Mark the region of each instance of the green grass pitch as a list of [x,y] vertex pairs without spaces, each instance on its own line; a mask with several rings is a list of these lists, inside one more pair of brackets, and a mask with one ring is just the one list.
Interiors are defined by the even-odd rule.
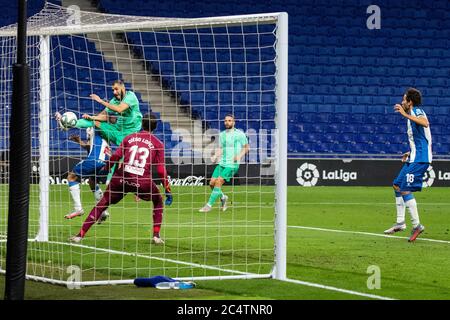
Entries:
[[[142,201],[137,203],[129,196],[111,210],[111,219],[104,224],[92,227],[81,248],[67,245],[67,238],[78,231],[84,218],[66,221],[62,218],[70,206],[67,186],[54,186],[51,195],[51,240],[58,242],[51,244],[28,243],[32,260],[28,269],[39,275],[67,278],[65,267],[70,264],[83,266],[83,280],[131,278],[165,273],[174,276],[230,275],[232,271],[269,274],[273,259],[273,187],[235,186],[232,193],[229,186],[224,189],[234,202],[228,212],[221,214],[217,208],[207,214],[195,212],[206,200],[210,189],[206,187],[174,187],[174,204],[165,211],[162,233],[167,245],[160,247],[150,245],[151,225],[151,205]],[[450,239],[448,222],[450,213],[449,190],[444,188],[430,188],[416,194],[421,221],[427,228],[415,243],[407,243],[408,230],[391,238],[382,236],[382,232],[395,221],[395,206],[391,187],[316,187],[312,188],[288,187],[287,276],[291,279],[372,295],[397,299],[448,299],[450,295],[450,279],[447,274],[450,263]],[[172,291],[136,288],[131,285],[90,287],[74,290],[59,286],[27,281],[26,299],[293,299],[369,299],[370,297],[268,279],[254,280],[198,281],[196,290]],[[368,289],[367,282],[372,273],[368,273],[369,266],[376,266],[380,272],[380,289]],[[37,232],[36,208],[32,206],[31,232]],[[92,206],[92,197],[85,188],[85,211]],[[0,275],[0,290],[3,291],[4,277]],[[32,203],[36,203],[37,194],[33,193]],[[107,247],[115,253],[100,250]],[[139,252],[138,256],[125,254]]]

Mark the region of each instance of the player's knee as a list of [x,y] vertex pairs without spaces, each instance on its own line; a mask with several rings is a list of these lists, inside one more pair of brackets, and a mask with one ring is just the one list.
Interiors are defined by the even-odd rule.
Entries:
[[71,182],[75,182],[77,179],[77,175],[73,172],[69,172],[67,178],[68,181]]
[[217,178],[219,179],[216,179],[214,186],[216,187],[220,187],[224,184],[224,180],[221,178]]

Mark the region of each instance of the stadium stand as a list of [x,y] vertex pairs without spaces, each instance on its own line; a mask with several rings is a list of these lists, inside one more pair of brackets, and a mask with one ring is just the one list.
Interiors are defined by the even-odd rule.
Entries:
[[[289,91],[289,153],[298,153],[398,154],[408,149],[404,120],[393,112],[393,105],[399,102],[406,88],[412,86],[419,88],[424,96],[423,106],[430,120],[434,144],[434,154],[448,154],[450,149],[448,141],[450,113],[449,83],[450,69],[450,21],[447,17],[450,10],[450,2],[441,0],[426,3],[422,1],[378,1],[382,14],[382,25],[380,30],[370,30],[366,28],[366,8],[373,3],[369,1],[306,1],[284,0],[277,3],[255,1],[219,0],[209,4],[199,1],[179,0],[176,6],[151,0],[145,1],[131,0],[124,3],[117,0],[99,0],[99,6],[104,12],[159,16],[194,17],[284,11],[290,14]],[[183,100],[185,83],[178,81],[174,90],[180,91]],[[215,118],[216,114],[196,114],[208,120]],[[160,72],[164,76],[164,66]]]
[[[74,111],[80,116],[84,113],[92,114],[99,111],[99,106],[89,98],[90,93],[95,93],[102,97],[112,98],[110,86],[113,81],[122,78],[121,74],[114,70],[112,63],[104,59],[103,53],[97,50],[94,43],[86,40],[85,36],[61,36],[52,38],[51,66],[55,66],[51,69],[51,98],[52,110],[65,111]],[[70,153],[79,154],[80,149],[78,145],[67,140],[69,134],[58,130],[51,130],[51,153],[60,154],[66,150]],[[170,124],[159,121],[155,134],[164,142],[169,151],[175,144],[171,139]],[[0,17],[3,26],[17,21],[17,4],[3,1],[6,9]],[[37,109],[38,97],[34,96],[32,100],[33,115],[32,124],[34,132],[38,132],[38,113]],[[34,1],[28,3],[28,16],[35,14],[43,8],[45,1]],[[141,99],[140,93],[136,92],[137,96],[140,101],[140,108],[143,113],[149,112],[152,108]],[[37,149],[39,145],[38,136],[32,136],[32,143],[33,150]],[[2,123],[0,127],[7,127],[9,120],[9,116],[5,116],[0,119]],[[51,128],[56,129],[56,123],[51,121]],[[124,83],[128,89],[132,89],[130,84]],[[61,5],[61,1],[51,1],[56,4]],[[80,133],[84,139],[85,134],[83,129]],[[3,144],[0,149],[8,149]],[[38,81],[32,76],[31,81]],[[7,138],[0,141],[7,143]],[[31,50],[28,55],[32,54]]]
[[[423,92],[423,107],[430,120],[433,137],[433,152],[438,155],[449,154],[450,114],[450,18],[450,2],[445,0],[425,2],[420,0],[376,1],[382,12],[381,29],[372,31],[366,28],[368,0],[352,1],[307,0],[299,2],[295,0],[283,0],[276,3],[256,1],[219,0],[209,3],[197,0],[180,0],[176,3],[151,0],[98,0],[97,5],[101,11],[110,13],[167,17],[199,17],[282,11],[286,11],[290,14],[289,81],[289,153],[344,154],[398,154],[408,149],[404,120],[393,112],[393,105],[400,102],[403,92],[410,86],[416,87]],[[233,96],[226,91],[217,95],[217,88],[231,88],[231,82],[210,80],[214,74],[216,79],[222,70],[212,62],[206,69],[196,62],[165,63],[174,60],[181,61],[182,52],[166,52],[162,46],[159,51],[155,50],[135,51],[151,64],[152,71],[161,75],[164,86],[176,92],[182,104],[192,106],[192,116],[203,119],[210,127],[218,127],[220,116],[231,110],[240,118],[250,117],[242,106],[250,101],[250,112],[271,112],[274,96],[270,90]],[[274,86],[273,78],[262,83],[242,82],[233,83],[233,90]],[[273,123],[239,121],[238,125],[244,129],[273,128]],[[219,111],[210,111],[198,106],[204,105],[220,105]],[[244,72],[245,64],[236,63],[236,75]],[[187,81],[187,67],[191,75],[196,75],[197,81]],[[135,35],[129,33],[127,38],[130,43],[138,41]],[[204,88],[212,94],[196,94],[195,90]],[[243,56],[235,56],[233,61],[240,62]],[[267,52],[267,56],[270,60],[274,52]],[[74,91],[88,89],[72,87]],[[156,63],[156,54],[160,62]],[[114,70],[107,68],[113,74]]]

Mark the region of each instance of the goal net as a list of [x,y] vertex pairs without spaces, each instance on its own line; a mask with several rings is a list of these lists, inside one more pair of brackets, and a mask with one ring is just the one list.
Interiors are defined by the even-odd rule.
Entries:
[[[77,284],[82,285],[130,283],[136,278],[163,275],[179,279],[207,279],[285,277],[286,235],[287,67],[287,15],[282,13],[191,19],[178,19],[112,15],[80,11],[47,3],[43,10],[29,19],[27,57],[31,72],[32,142],[32,160],[27,278],[61,284]],[[164,207],[160,235],[165,245],[152,244],[153,219],[151,202],[140,200],[129,194],[120,202],[107,208],[110,215],[102,224],[94,224],[80,243],[71,243],[68,238],[77,234],[96,201],[88,183],[93,177],[80,176],[79,183],[84,215],[69,220],[64,218],[74,207],[66,176],[89,154],[69,137],[78,134],[83,141],[87,139],[86,129],[60,130],[53,114],[73,111],[80,120],[83,114],[96,115],[105,108],[89,96],[95,94],[108,101],[113,97],[112,84],[118,78],[124,82],[127,91],[133,91],[138,97],[141,114],[154,113],[159,120],[154,134],[165,144],[165,159],[173,196],[173,205]],[[12,66],[16,59],[16,25],[0,28],[0,109],[0,272],[4,272],[6,259],[9,171],[9,124],[12,90]],[[215,166],[210,157],[219,146],[219,133],[224,130],[224,116],[234,114],[236,128],[245,133],[250,149],[242,160],[238,172],[221,188],[228,197],[228,209],[222,212],[219,199],[208,213],[199,212],[211,196],[209,182]],[[104,179],[98,185],[105,191]],[[113,152],[117,146],[111,142]]]

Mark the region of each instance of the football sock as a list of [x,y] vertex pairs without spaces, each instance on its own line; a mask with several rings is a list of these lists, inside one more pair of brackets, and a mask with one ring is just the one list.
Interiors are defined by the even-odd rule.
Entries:
[[411,217],[411,221],[414,228],[418,226],[420,223],[418,212],[417,205],[416,201],[412,193],[409,194],[403,195],[403,199],[407,208],[410,213]]
[[400,192],[395,192],[395,196],[397,213],[397,218],[396,222],[399,224],[404,223],[405,221],[405,213],[406,209],[405,204]]
[[163,202],[162,197],[157,188],[155,184],[152,187],[152,200],[154,209],[153,210],[153,236],[159,237],[162,222],[163,216]]
[[78,128],[85,128],[94,127],[94,121],[85,119],[79,119],[76,124],[75,127]]
[[109,204],[107,199],[103,198],[102,198],[91,211],[88,216],[85,220],[79,233],[79,236],[84,237],[85,235],[91,227],[101,216],[103,212],[107,209]]
[[97,202],[102,198],[103,194],[102,190],[101,189],[98,184],[97,184],[94,191],[93,191],[96,202]]
[[117,164],[114,164],[109,172],[108,172],[105,185],[108,186],[117,167]]
[[80,196],[80,187],[78,182],[69,182],[69,189],[74,205],[74,209],[77,210],[81,210],[82,208]]
[[223,193],[222,194],[221,188],[215,186],[210,196],[208,203],[208,205],[212,207],[217,199],[218,197],[222,197]]

